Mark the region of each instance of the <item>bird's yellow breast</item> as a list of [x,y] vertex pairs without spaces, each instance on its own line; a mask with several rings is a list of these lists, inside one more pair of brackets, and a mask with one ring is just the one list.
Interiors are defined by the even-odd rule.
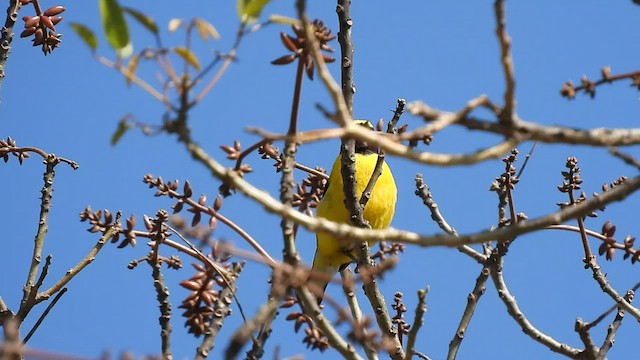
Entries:
[[[372,191],[371,196],[365,207],[363,215],[373,229],[383,229],[389,226],[394,215],[397,196],[397,188],[392,174],[385,161],[382,168],[382,174],[378,179]],[[336,222],[349,223],[349,215],[344,203],[343,181],[341,174],[341,159],[339,155],[333,165],[329,182],[329,186],[317,207],[317,216]],[[338,266],[352,260],[344,254],[346,249],[353,248],[353,244],[335,238],[327,234],[319,233],[317,237],[317,254],[330,261],[332,266]],[[378,156],[377,154],[356,154],[356,186],[358,198],[360,198],[375,168]]]

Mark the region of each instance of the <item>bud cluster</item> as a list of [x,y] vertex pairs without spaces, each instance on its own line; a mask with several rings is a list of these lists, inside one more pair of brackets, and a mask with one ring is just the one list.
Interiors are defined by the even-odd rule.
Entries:
[[48,9],[43,13],[41,13],[38,2],[33,0],[20,0],[23,6],[33,2],[36,12],[36,16],[24,16],[23,18],[25,30],[19,35],[24,38],[33,36],[33,46],[41,46],[42,50],[45,55],[52,52],[61,42],[61,34],[56,33],[55,25],[59,23],[62,19],[59,15],[66,10],[61,6],[55,6]]

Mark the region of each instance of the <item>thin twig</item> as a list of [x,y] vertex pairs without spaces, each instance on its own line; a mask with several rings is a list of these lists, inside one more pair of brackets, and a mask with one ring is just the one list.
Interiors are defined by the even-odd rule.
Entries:
[[[221,214],[217,211],[212,211],[211,208],[201,204],[191,198],[184,198],[182,194],[175,190],[171,189],[166,190],[167,195],[173,198],[177,198],[182,199],[184,203],[194,208],[215,218],[226,225],[239,235],[267,261],[269,266],[272,266],[277,263],[264,248],[260,245],[259,241],[255,239],[245,230],[230,219]],[[179,235],[179,233],[172,229],[175,232]]]
[[614,147],[609,149],[609,153],[616,157],[620,158],[622,160],[627,164],[635,167],[640,170],[640,161],[639,161],[634,157],[630,155],[621,152],[616,148]]
[[[577,220],[578,226],[580,230],[579,232],[581,239],[585,256],[583,261],[586,263],[590,261],[590,259],[594,257],[591,252],[587,237],[586,230],[584,223],[583,217],[579,217],[575,220]],[[574,198],[573,191],[568,191],[568,195],[570,199],[570,203],[574,206],[577,204]]]
[[586,267],[592,270],[593,277],[599,285],[602,291],[609,295],[616,303],[621,309],[629,313],[635,318],[640,321],[640,309],[633,306],[611,286],[604,273],[602,273],[601,269],[597,263],[595,257],[591,257],[590,261],[586,262]]
[[[213,261],[208,257],[204,255],[201,251],[179,232],[164,222],[163,226],[170,230],[179,237],[182,241],[186,243],[194,254],[192,254],[184,250],[180,244],[176,244],[168,239],[163,239],[163,243],[186,253],[204,262],[211,269],[222,278],[227,288],[233,288],[234,279],[232,279],[233,273],[219,265],[218,263]],[[233,297],[236,301],[242,319],[246,322],[247,320],[241,303],[237,297],[235,292],[232,292]],[[267,264],[271,266],[274,264]]]
[[168,215],[164,210],[160,210],[157,217],[154,221],[155,232],[151,238],[153,242],[150,256],[148,258],[148,263],[152,269],[153,286],[155,290],[160,312],[159,322],[161,329],[160,333],[162,357],[169,360],[173,358],[171,348],[171,338],[172,328],[171,321],[172,309],[169,300],[169,290],[165,282],[161,269],[162,264],[159,259],[160,245],[163,244],[167,234],[163,228],[164,222],[168,219]]
[[51,264],[52,257],[51,255],[47,255],[44,266],[43,265],[42,271],[34,287],[34,289],[37,293],[41,287],[42,286],[45,279],[48,274]]
[[216,338],[223,325],[225,318],[231,314],[230,301],[229,301],[231,297],[235,297],[236,289],[236,281],[243,268],[243,263],[234,263],[233,268],[229,273],[228,284],[220,292],[213,307],[216,311],[213,312],[212,317],[209,323],[208,328],[205,332],[201,343],[196,349],[196,354],[195,359],[200,360],[205,360],[214,346]]
[[[294,199],[294,190],[296,183],[294,176],[294,166],[296,162],[297,143],[285,140],[284,150],[281,157],[282,165],[280,169],[282,174],[280,185],[280,199],[283,205],[291,207]],[[298,127],[298,116],[302,85],[306,58],[301,56],[298,60],[290,118],[287,135],[293,136],[297,133]],[[295,224],[290,220],[283,218],[281,224],[284,247],[283,246],[284,261],[289,264],[294,265],[299,262],[299,256],[295,244],[296,233],[295,228]]]
[[338,41],[341,49],[341,72],[342,94],[349,114],[353,116],[354,111],[353,106],[354,101],[353,96],[356,90],[353,78],[353,62],[354,48],[351,36],[351,29],[353,24],[350,13],[351,0],[338,0],[336,11],[338,15],[339,25]]
[[52,309],[68,289],[63,287],[60,292],[59,291],[50,303],[49,303],[47,307],[41,315],[28,333],[23,340],[23,344],[26,344],[32,336]]
[[456,358],[460,346],[463,340],[480,298],[484,293],[486,289],[486,283],[489,277],[491,271],[489,266],[485,265],[480,272],[476,280],[475,286],[467,298],[467,303],[453,338],[450,343],[447,358],[448,360],[452,360]]
[[429,286],[424,289],[420,289],[417,293],[418,297],[418,302],[416,306],[414,319],[413,324],[408,334],[407,339],[406,354],[405,359],[411,359],[415,353],[415,345],[417,338],[418,333],[424,322],[424,315],[427,311],[426,300],[426,296],[429,290]]
[[570,99],[575,98],[576,93],[582,91],[594,98],[595,96],[595,88],[603,84],[612,84],[612,83],[620,80],[629,79],[633,80],[632,86],[637,87],[637,82],[640,77],[640,71],[634,71],[615,75],[611,75],[611,70],[608,66],[601,69],[601,79],[594,81],[589,80],[585,74],[581,79],[581,84],[578,86],[573,86],[573,82],[569,81],[561,88],[561,95]]
[[[385,160],[385,155],[384,150],[380,149],[378,151],[378,157],[370,178],[360,197],[359,202],[363,209],[367,206],[366,205],[370,198],[378,178],[382,175],[382,171]],[[398,99],[393,118],[389,122],[387,126],[387,134],[397,134],[397,124],[407,102],[403,99]]]
[[519,171],[516,176],[517,179],[520,179],[522,174],[532,155],[538,143],[539,142],[534,142],[529,152],[525,155],[525,159]]
[[[614,319],[607,329],[607,334],[600,349],[598,353],[597,360],[605,360],[608,352],[614,344],[615,337],[624,317],[624,312],[621,310],[619,310],[616,315]],[[634,297],[634,293],[631,291],[627,293],[626,300],[630,302]]]
[[[613,305],[613,306],[609,308],[609,309],[592,321],[588,323],[589,328],[590,327],[595,327],[611,313],[615,310],[618,309],[618,305]],[[640,282],[639,282],[630,289],[631,290],[626,293],[628,294],[633,293],[631,294],[635,294],[635,290],[636,292],[639,287],[640,289]],[[629,295],[627,295],[627,298],[629,298]]]
[[553,351],[571,358],[577,358],[581,350],[572,347],[566,344],[559,342],[552,337],[542,332],[531,323],[518,306],[515,298],[510,292],[503,277],[503,262],[501,256],[496,262],[491,265],[490,274],[499,296],[506,307],[510,315],[520,326],[524,333],[534,340],[546,346]]
[[121,214],[119,211],[116,215],[116,219],[113,225],[106,230],[96,243],[89,253],[77,264],[66,272],[64,276],[55,284],[45,291],[39,293],[36,297],[36,303],[46,300],[59,291],[72,279],[88,265],[94,261],[97,254],[110,239],[117,234],[119,226],[119,221]]
[[232,48],[227,55],[224,62],[221,67],[218,71],[206,86],[196,97],[193,101],[192,105],[200,102],[206,95],[217,83],[222,76],[235,58],[237,50],[245,34],[244,29],[246,24],[242,21],[236,33],[236,38],[232,47]]
[[397,124],[399,121],[401,116],[405,111],[406,104],[406,100],[402,98],[398,98],[397,101],[396,109],[394,110],[394,114],[392,118],[387,125],[387,133],[397,135],[398,133]]
[[580,318],[578,318],[575,323],[575,330],[578,334],[580,339],[584,346],[583,354],[585,354],[585,358],[590,359],[595,359],[599,349],[598,349],[593,340],[590,333],[590,328],[586,326],[587,324]]
[[[422,174],[416,174],[415,183],[416,181],[416,189],[415,194],[422,199],[423,203],[429,210],[431,214],[431,217],[444,232],[452,236],[458,236],[457,232],[444,218],[440,211],[438,205],[433,198],[432,194],[428,186],[424,181]],[[469,256],[478,262],[483,263],[487,257],[481,253],[467,245],[461,245],[456,248],[461,252]]]
[[16,19],[18,19],[18,13],[21,6],[21,2],[17,0],[10,0],[7,10],[7,14],[4,25],[1,31],[0,42],[0,89],[5,76],[5,65],[9,55],[11,47],[10,45],[13,39],[14,34],[13,29]]
[[[273,318],[280,304],[281,299],[276,297],[270,298],[266,304],[262,305],[253,318],[246,322],[235,331],[232,336],[225,351],[225,359],[236,359],[242,348],[248,339],[249,340],[252,336],[253,332],[261,326],[266,321]],[[257,340],[260,341],[260,335]]]
[[505,7],[504,0],[496,0],[494,6],[496,22],[496,34],[500,43],[501,61],[503,69],[506,87],[504,95],[505,104],[500,114],[500,123],[508,126],[513,124],[516,121],[514,117],[515,111],[515,81],[513,63],[510,50],[511,44],[511,40],[506,30]]
[[157,90],[151,85],[137,76],[136,74],[132,72],[127,68],[123,66],[120,62],[114,62],[98,54],[94,54],[94,57],[102,64],[110,68],[114,69],[123,75],[132,82],[139,86],[153,97],[164,104],[170,107],[169,99]]
[[[468,117],[471,112],[477,108],[482,106],[487,107],[490,102],[486,95],[481,95],[471,100],[461,109],[454,113],[446,113],[437,117],[424,127],[419,129],[420,133],[427,134],[433,134],[442,130],[447,127],[460,121]],[[406,136],[410,136],[408,133]]]
[[[340,272],[342,279],[342,286],[354,323],[359,324],[363,322],[363,316],[355,291],[355,281],[351,267],[347,267]],[[366,355],[369,360],[374,360],[379,358],[375,350],[368,344],[362,344]],[[361,330],[364,338],[366,338],[368,331],[364,326]]]
[[[54,168],[56,163],[45,160],[46,168],[43,178],[43,186],[41,190],[41,194],[40,213],[38,223],[38,227],[34,242],[33,254],[31,260],[28,276],[23,289],[23,296],[18,314],[18,317],[22,322],[30,310],[32,306],[36,304],[35,300],[38,289],[35,287],[36,277],[39,267],[41,261],[42,251],[44,245],[45,237],[48,231],[48,217],[51,207],[51,203],[53,192],[53,182],[55,174]],[[47,274],[43,271],[43,276]]]
[[305,310],[314,320],[316,324],[322,331],[327,338],[331,346],[342,355],[344,359],[348,359],[357,360],[362,359],[356,352],[354,347],[343,339],[329,321],[325,318],[317,304],[316,296],[309,291],[306,287],[296,289],[297,293]]

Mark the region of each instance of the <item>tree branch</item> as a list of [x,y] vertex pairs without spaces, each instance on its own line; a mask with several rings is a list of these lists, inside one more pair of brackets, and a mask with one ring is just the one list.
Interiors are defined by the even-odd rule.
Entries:
[[7,10],[7,15],[4,26],[2,29],[0,37],[0,89],[5,76],[5,66],[11,49],[10,45],[14,35],[13,28],[18,17],[18,13],[21,6],[20,0],[10,0]]
[[486,230],[478,233],[456,236],[438,234],[429,236],[407,231],[403,231],[391,228],[379,230],[362,229],[345,224],[336,223],[320,218],[314,218],[299,212],[295,209],[284,206],[266,192],[258,189],[243,179],[232,169],[228,169],[211,157],[194,143],[188,143],[186,148],[196,160],[202,163],[211,171],[212,175],[227,183],[261,205],[269,212],[280,216],[284,216],[313,232],[325,232],[342,239],[353,241],[381,241],[385,240],[417,245],[426,247],[431,246],[443,246],[454,247],[459,245],[481,243],[489,241],[503,241],[530,232],[567,221],[584,215],[613,202],[622,200],[640,188],[640,177],[629,178],[621,184],[612,189],[585,201],[575,206],[566,208],[554,213],[525,221],[521,221],[514,225],[494,230]]
[[489,266],[485,265],[478,276],[474,288],[467,298],[467,303],[453,338],[449,345],[449,350],[447,356],[447,360],[452,360],[456,358],[460,346],[463,340],[480,298],[484,293],[486,289],[486,283],[489,277],[491,271]]
[[[548,126],[530,122],[515,116],[513,124],[507,126],[502,124],[481,119],[475,117],[465,116],[454,123],[472,130],[476,130],[508,136],[514,136],[520,141],[538,141],[548,143],[600,146],[624,146],[640,144],[640,129],[634,128],[610,128],[578,129],[559,126]],[[451,116],[452,113],[431,108],[422,102],[418,101],[408,104],[409,112],[414,115],[423,117],[426,121],[436,121],[441,118]]]
[[510,50],[511,46],[511,40],[506,30],[506,24],[504,0],[496,0],[494,6],[496,22],[496,34],[500,43],[501,59],[504,75],[506,87],[504,95],[504,100],[505,104],[499,116],[500,123],[508,126],[514,123],[515,107],[515,78],[512,58]]
[[580,350],[559,342],[550,336],[537,329],[527,318],[522,312],[517,304],[515,298],[509,291],[503,277],[503,260],[500,256],[495,263],[490,266],[490,274],[499,296],[507,308],[509,314],[520,326],[525,334],[534,340],[546,346],[553,351],[571,358],[577,358],[580,353]]
[[415,344],[417,337],[418,333],[424,322],[424,315],[427,311],[426,300],[426,296],[429,290],[429,286],[427,288],[418,290],[418,303],[416,306],[414,319],[413,324],[411,328],[407,337],[406,354],[405,358],[411,360],[415,352]]

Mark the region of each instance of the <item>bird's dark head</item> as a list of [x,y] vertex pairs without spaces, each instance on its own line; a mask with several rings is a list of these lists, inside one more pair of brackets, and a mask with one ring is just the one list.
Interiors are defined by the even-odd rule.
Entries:
[[[370,145],[365,142],[356,140],[355,145],[355,152],[360,154],[364,154],[364,155],[376,153],[378,152],[378,148]],[[370,121],[366,120],[353,120],[357,125],[362,126],[374,132],[374,126]]]

